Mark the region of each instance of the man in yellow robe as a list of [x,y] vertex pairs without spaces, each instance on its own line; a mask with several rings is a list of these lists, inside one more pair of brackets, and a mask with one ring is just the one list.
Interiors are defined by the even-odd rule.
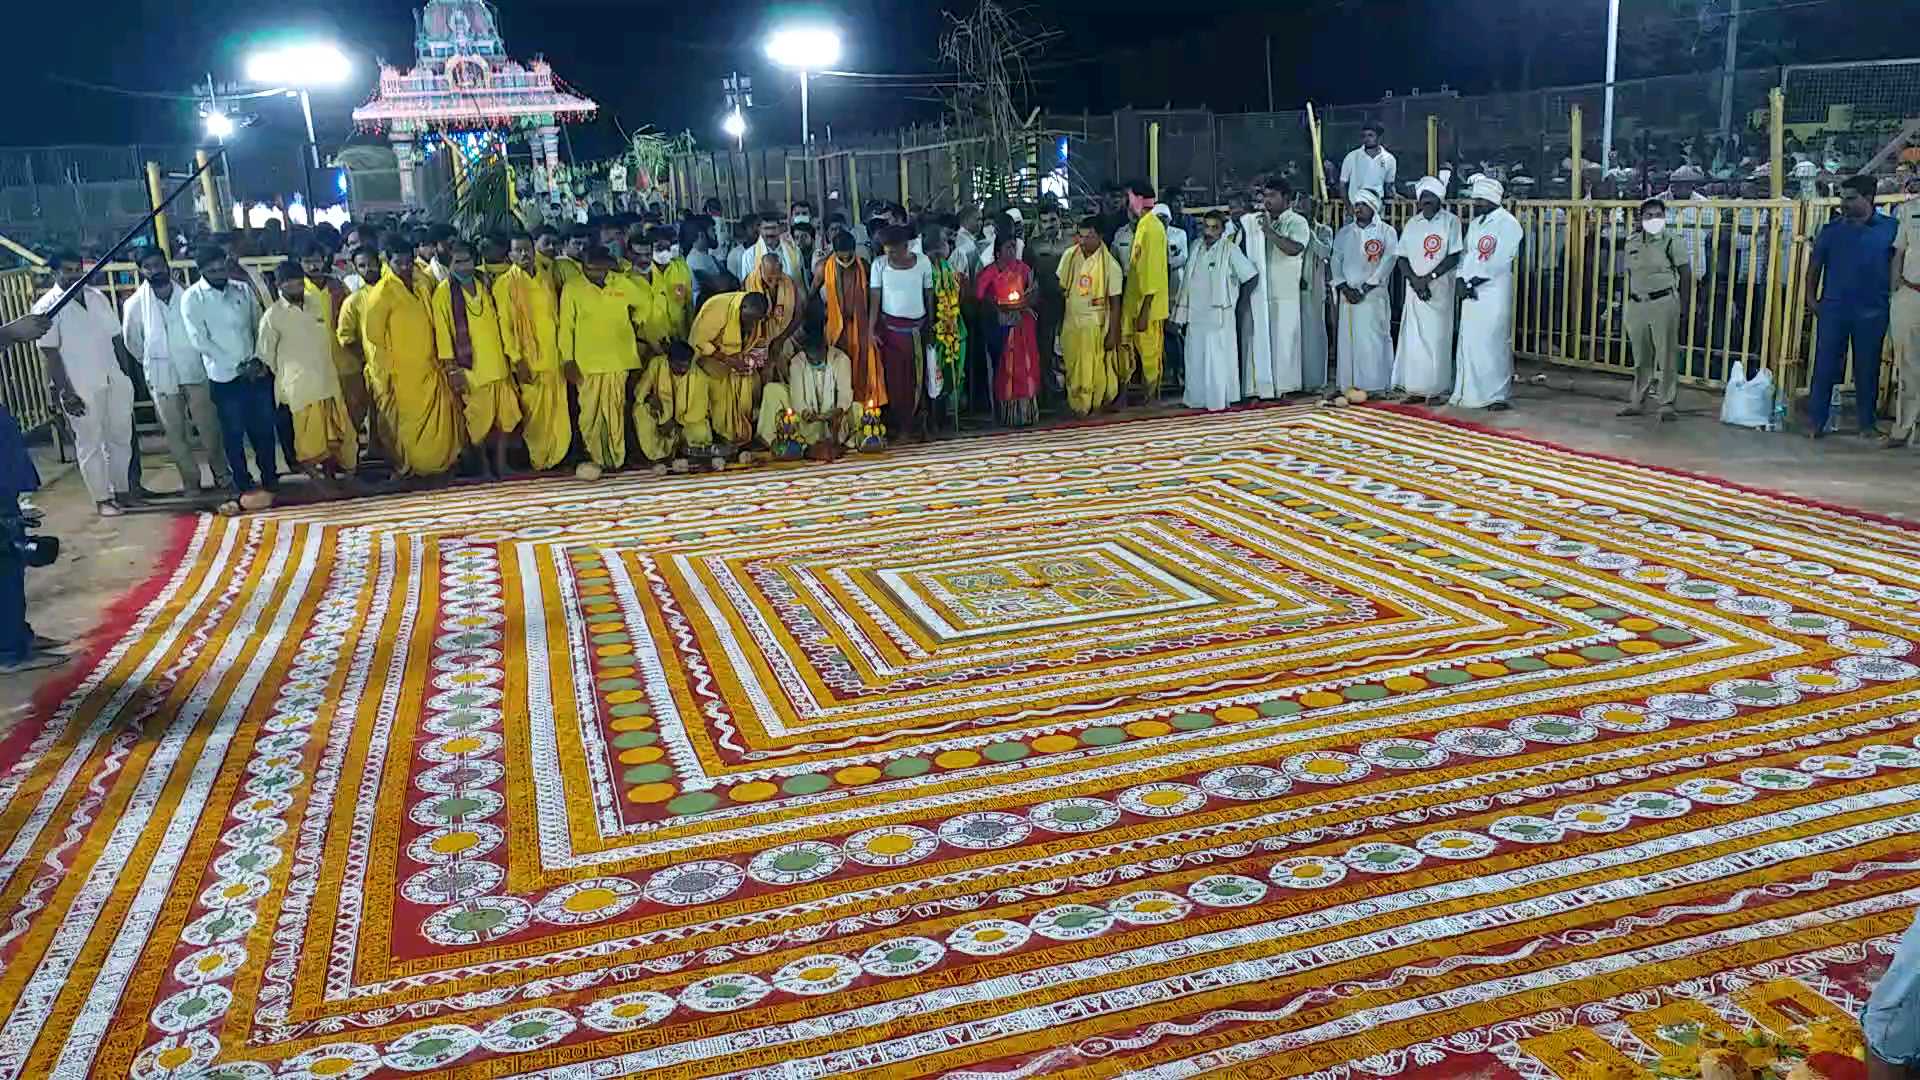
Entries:
[[1164,326],[1170,310],[1167,237],[1164,225],[1153,212],[1154,190],[1143,181],[1134,181],[1129,186],[1129,214],[1135,230],[1127,267],[1124,295],[1125,324],[1121,349],[1120,389],[1122,393],[1136,369],[1140,372],[1148,403],[1159,400],[1164,354]]
[[554,259],[554,276],[561,290],[584,277],[584,261],[585,253],[592,243],[591,231],[583,225],[574,228],[565,234],[559,254]]
[[647,363],[635,395],[634,420],[638,444],[657,472],[686,471],[688,457],[710,448],[715,440],[709,420],[712,390],[707,374],[695,363],[693,349],[683,340],[671,340],[663,355],[654,356]]
[[328,482],[351,475],[358,462],[358,438],[343,401],[334,356],[336,338],[325,322],[325,312],[311,305],[307,278],[299,262],[288,259],[274,271],[279,298],[261,317],[256,338],[256,354],[274,374],[276,399],[292,412],[298,465],[317,481]]
[[550,271],[540,271],[537,250],[529,237],[522,235],[513,237],[509,246],[510,269],[494,281],[492,288],[503,347],[517,383],[523,417],[523,435],[534,470],[552,469],[564,460],[572,446],[572,422],[569,409],[567,381],[560,362],[557,341],[559,309],[558,289]]
[[507,475],[506,451],[511,435],[521,426],[522,412],[503,342],[499,312],[488,288],[478,278],[474,247],[458,239],[449,247],[449,277],[434,292],[433,310],[439,359],[451,373],[462,398],[467,442],[480,455],[480,467],[496,480]]
[[744,284],[745,291],[766,296],[769,307],[765,328],[767,362],[753,391],[756,403],[749,406],[755,419],[754,432],[760,441],[771,447],[782,415],[791,407],[791,393],[785,382],[789,361],[794,354],[797,336],[802,324],[798,284],[786,273],[778,255],[770,253],[761,257],[757,266]]
[[1060,333],[1069,408],[1079,417],[1117,402],[1121,390],[1120,353],[1122,323],[1120,305],[1124,289],[1122,269],[1103,241],[1098,218],[1089,217],[1079,221],[1074,244],[1064,252],[1058,264],[1057,278],[1066,298],[1065,316]]
[[691,326],[695,288],[694,275],[686,260],[678,254],[676,233],[665,227],[655,227],[651,233],[653,278],[658,294],[670,311],[673,337],[684,339]]
[[370,245],[355,250],[352,257],[356,272],[365,284],[350,294],[340,308],[335,331],[335,341],[356,358],[368,396],[370,446],[399,473],[406,472],[397,436],[390,372],[375,364],[372,351],[365,347],[363,330],[367,306],[374,294],[373,286],[382,278],[383,263],[377,250]]
[[683,335],[676,330],[674,306],[665,282],[652,258],[652,244],[645,233],[636,231],[630,239],[630,256],[627,266],[619,273],[633,288],[637,303],[634,319],[640,343],[643,366],[648,358],[662,354],[669,339]]
[[310,241],[301,247],[299,258],[305,276],[307,295],[305,306],[320,314],[334,342],[332,352],[340,384],[341,394],[356,433],[360,430],[368,415],[370,400],[363,363],[357,353],[340,344],[338,338],[338,326],[342,309],[351,298],[351,293],[344,282],[333,275],[329,253],[317,243]]
[[584,276],[563,289],[557,342],[561,361],[578,371],[579,424],[583,445],[591,460],[578,466],[577,475],[582,479],[595,480],[607,470],[616,470],[625,465],[628,415],[628,385],[630,374],[640,369],[636,313],[642,302],[632,282],[614,271],[614,255],[598,245],[586,252]]
[[430,293],[423,293],[412,284],[418,279],[412,246],[406,237],[396,235],[389,245],[386,273],[370,289],[361,328],[370,370],[381,369],[390,386],[396,443],[406,476],[433,477],[446,473],[458,459],[464,445],[464,423],[460,403],[437,355]]
[[716,439],[742,448],[754,437],[753,397],[766,361],[766,323],[770,308],[766,296],[752,292],[722,294],[705,302],[694,320],[688,340],[712,384],[711,421]]

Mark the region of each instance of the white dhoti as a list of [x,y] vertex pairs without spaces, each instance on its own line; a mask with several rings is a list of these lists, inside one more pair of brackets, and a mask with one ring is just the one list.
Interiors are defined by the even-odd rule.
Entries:
[[1391,333],[1391,306],[1387,289],[1374,289],[1360,304],[1352,304],[1342,297],[1339,304],[1337,339],[1343,388],[1356,388],[1373,393],[1385,392],[1392,380],[1394,355]]
[[1427,396],[1448,395],[1453,387],[1454,281],[1449,274],[1430,285],[1431,301],[1422,301],[1410,286],[1404,289],[1400,338],[1396,352],[1392,385],[1412,394]]
[[[1301,276],[1308,258],[1306,252],[1289,257],[1267,236],[1264,214],[1248,214],[1241,221],[1245,258],[1260,275],[1247,305],[1247,316],[1240,320],[1241,382],[1243,391],[1250,397],[1271,398],[1299,391],[1304,386],[1301,321]],[[1310,225],[1291,209],[1279,216],[1274,226],[1287,240],[1305,246],[1311,243]]]
[[1466,408],[1482,408],[1509,400],[1513,375],[1511,338],[1514,314],[1514,300],[1511,275],[1481,284],[1477,289],[1478,299],[1466,299],[1460,308],[1457,368],[1449,405]]
[[74,438],[78,470],[91,498],[96,502],[105,502],[128,490],[129,467],[133,459],[134,426],[133,421],[134,394],[132,382],[115,370],[103,381],[74,387],[84,406],[84,414],[67,418]]
[[1241,398],[1241,385],[1236,329],[1232,309],[1206,318],[1196,317],[1188,323],[1186,338],[1186,383],[1184,401],[1186,407],[1218,411],[1226,408]]

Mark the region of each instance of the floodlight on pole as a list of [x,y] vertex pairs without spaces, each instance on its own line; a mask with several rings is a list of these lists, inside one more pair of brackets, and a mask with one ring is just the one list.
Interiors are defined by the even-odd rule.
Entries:
[[803,146],[810,144],[809,107],[809,73],[830,68],[840,60],[841,42],[838,33],[831,28],[819,26],[786,27],[776,32],[768,39],[765,52],[769,59],[782,66],[797,70],[800,78]]
[[722,122],[723,131],[736,139],[737,149],[743,145],[744,136],[747,130],[747,124],[741,112],[736,109],[728,114]]
[[235,123],[231,117],[222,111],[210,111],[204,117],[204,128],[208,137],[221,142],[233,135],[236,129]]
[[[244,67],[249,81],[285,88],[289,96],[297,95],[301,103],[307,134],[306,169],[321,168],[311,109],[310,90],[341,86],[352,76],[352,62],[339,47],[327,42],[305,42],[264,50],[250,55]],[[314,209],[310,170],[306,177],[309,213]]]

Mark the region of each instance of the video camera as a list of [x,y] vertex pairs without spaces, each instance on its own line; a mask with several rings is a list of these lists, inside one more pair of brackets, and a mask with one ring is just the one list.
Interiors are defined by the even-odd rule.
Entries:
[[4,545],[7,554],[29,567],[43,567],[51,565],[57,560],[60,549],[59,538],[33,534],[28,529],[41,523],[37,515],[30,520],[17,512],[0,512],[0,545]]

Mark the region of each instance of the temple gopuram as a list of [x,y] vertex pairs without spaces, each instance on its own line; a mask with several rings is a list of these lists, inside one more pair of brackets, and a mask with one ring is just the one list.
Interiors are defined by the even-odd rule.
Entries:
[[508,57],[498,27],[497,11],[485,0],[430,0],[415,12],[416,63],[409,71],[381,62],[379,84],[367,102],[352,112],[360,130],[386,133],[395,153],[403,202],[418,207],[426,201],[419,171],[445,146],[456,178],[465,163],[489,152],[503,152],[506,138],[524,136],[533,152],[535,190],[556,203],[562,196],[553,179],[559,165],[559,124],[591,118],[598,105],[568,88],[540,57],[524,64]]

